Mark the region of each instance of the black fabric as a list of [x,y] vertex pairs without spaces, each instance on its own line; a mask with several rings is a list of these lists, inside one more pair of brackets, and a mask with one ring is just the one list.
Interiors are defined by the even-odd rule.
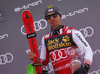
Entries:
[[48,71],[46,70],[42,70],[43,74],[48,74]]
[[89,64],[86,63],[84,64],[79,68],[76,70],[75,71],[73,74],[87,74],[90,68]]
[[61,32],[59,30],[65,26],[61,25],[56,29],[52,29],[52,27],[50,33],[52,35],[57,35]]

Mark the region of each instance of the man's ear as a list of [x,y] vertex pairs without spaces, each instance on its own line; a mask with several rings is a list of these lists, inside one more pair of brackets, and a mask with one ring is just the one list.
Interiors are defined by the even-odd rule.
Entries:
[[62,16],[58,15],[60,18],[61,20],[61,17]]

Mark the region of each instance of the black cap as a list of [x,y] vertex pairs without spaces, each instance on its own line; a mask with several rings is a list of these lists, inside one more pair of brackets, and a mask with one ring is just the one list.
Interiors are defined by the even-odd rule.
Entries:
[[61,15],[60,11],[59,10],[56,6],[52,5],[50,5],[46,7],[44,11],[44,14],[47,15],[47,13],[54,12],[56,12],[60,14]]

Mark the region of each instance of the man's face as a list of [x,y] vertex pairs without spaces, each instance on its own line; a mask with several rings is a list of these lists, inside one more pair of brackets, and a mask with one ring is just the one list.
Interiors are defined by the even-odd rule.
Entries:
[[54,29],[58,28],[61,24],[61,17],[58,13],[54,12],[51,12],[47,14],[45,18],[46,18],[46,19],[53,29]]

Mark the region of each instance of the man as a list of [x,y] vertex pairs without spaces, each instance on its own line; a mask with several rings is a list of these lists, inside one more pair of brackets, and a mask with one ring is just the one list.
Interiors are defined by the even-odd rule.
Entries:
[[[61,13],[60,13],[58,8],[55,6],[50,5],[50,6],[47,7],[44,12],[45,16],[45,18],[47,21],[51,26],[51,31],[44,35],[42,39],[42,47],[40,57],[42,63],[45,67],[47,65],[49,61],[49,57],[51,58],[53,67],[55,72],[55,74],[73,74],[71,73],[76,74],[87,74],[90,68],[92,61],[93,55],[92,50],[90,46],[86,40],[84,38],[82,34],[78,31],[71,27],[67,27],[63,25],[62,26],[61,19]],[[35,53],[31,52],[29,52],[28,56],[31,61],[34,57],[36,57]],[[82,64],[80,63],[78,59],[80,56],[84,56],[84,63]],[[74,59],[74,62],[78,63],[78,67],[75,63],[75,68],[77,68],[73,71],[72,71],[74,67],[72,64],[72,63]],[[81,64],[81,66],[79,65]]]

